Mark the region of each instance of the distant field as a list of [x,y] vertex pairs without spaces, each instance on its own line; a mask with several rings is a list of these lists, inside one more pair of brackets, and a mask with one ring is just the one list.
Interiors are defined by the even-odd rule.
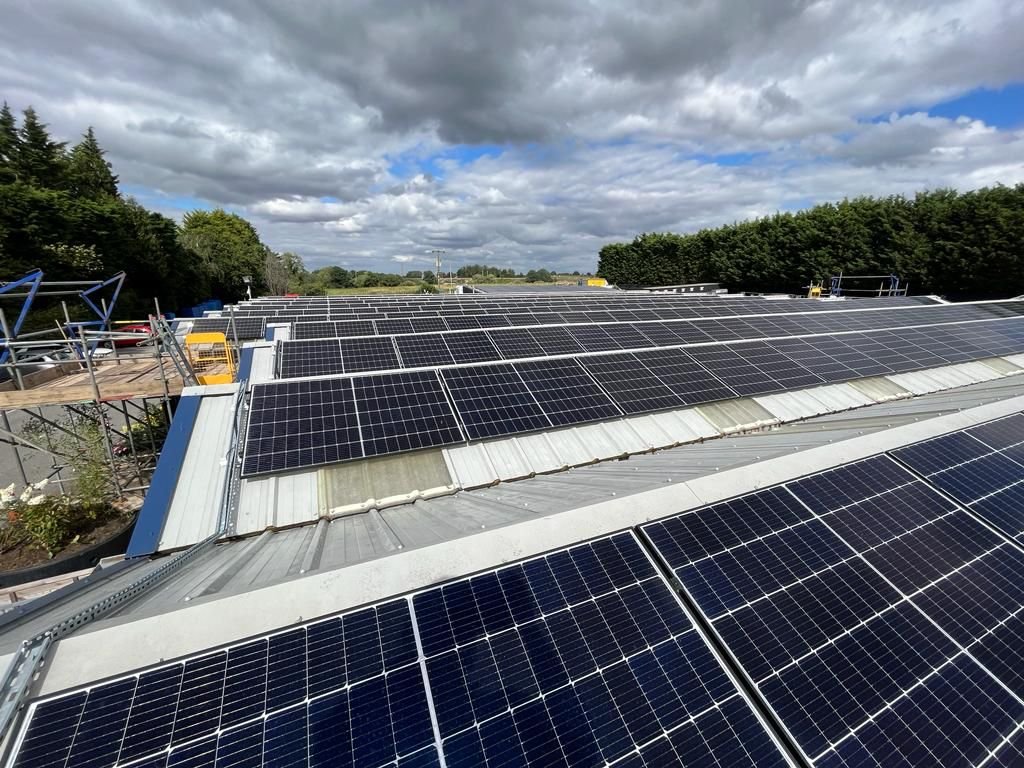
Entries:
[[381,286],[379,287],[349,288],[333,288],[327,289],[327,295],[358,295],[381,294],[414,294],[419,292],[419,287],[415,286]]
[[[341,296],[368,295],[383,295],[414,294],[419,292],[419,288],[415,286],[383,286],[379,287],[349,288],[327,288],[327,294]],[[524,278],[494,278],[485,280],[467,281],[471,285],[481,286],[496,285],[524,285],[528,284]],[[552,283],[538,283],[533,285],[574,285],[582,278],[572,275],[556,275],[556,281]],[[442,291],[447,292],[452,284],[448,279],[442,279],[441,286]],[[456,285],[465,281],[455,279]]]

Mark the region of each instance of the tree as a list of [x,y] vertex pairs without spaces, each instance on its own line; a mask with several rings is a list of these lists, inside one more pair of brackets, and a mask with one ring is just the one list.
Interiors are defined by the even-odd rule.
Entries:
[[538,282],[554,282],[555,279],[551,272],[545,269],[540,269],[538,270],[532,270],[528,271],[525,278],[527,282],[531,283]]
[[424,272],[420,270],[411,270],[406,273],[405,277],[408,279],[423,279]]
[[96,198],[105,196],[118,197],[117,178],[113,173],[110,163],[104,158],[104,152],[100,147],[95,137],[93,130],[90,126],[83,138],[70,152],[65,173],[67,189],[73,194],[85,197]]
[[267,289],[263,278],[266,258],[266,246],[261,242],[257,232],[249,222],[236,214],[217,209],[212,211],[196,210],[184,214],[180,234],[182,244],[198,256],[211,280],[211,286],[216,296],[226,300],[238,300],[246,294],[243,276],[251,276],[253,280],[252,290],[254,294],[263,292]]
[[15,118],[8,104],[4,102],[0,111],[0,184],[12,182],[17,179],[17,171],[16,167],[20,141]]
[[810,280],[821,280],[842,272],[847,275],[897,275],[919,292],[939,293],[955,299],[996,298],[1024,293],[1024,183],[1012,187],[998,186],[961,193],[947,189],[918,193],[912,200],[897,195],[884,198],[863,197],[818,205],[796,213],[777,213],[766,217],[686,234],[642,234],[629,243],[609,243],[599,253],[598,274],[617,284],[664,284],[693,281],[718,281],[732,289],[771,292],[797,292]]
[[55,142],[50,137],[45,124],[40,121],[35,111],[31,106],[24,110],[17,148],[15,167],[20,180],[41,187],[53,189],[60,188],[63,178],[65,162],[63,142]]
[[425,283],[430,284],[434,284],[437,282],[437,278],[434,273],[430,270],[424,270],[422,273],[422,278]]
[[352,286],[352,275],[349,271],[337,266],[329,266],[314,271],[312,274],[314,281],[323,288],[346,288]]
[[265,257],[264,268],[264,281],[267,286],[268,295],[282,295],[288,292],[290,276],[288,269],[283,260],[282,255],[268,249]]

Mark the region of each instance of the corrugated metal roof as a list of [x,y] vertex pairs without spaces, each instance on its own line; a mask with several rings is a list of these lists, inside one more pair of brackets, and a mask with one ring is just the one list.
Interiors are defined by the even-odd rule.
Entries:
[[1005,399],[1024,395],[1024,377],[1011,377],[939,393],[874,405],[868,408],[821,416],[759,432],[703,442],[512,482],[380,510],[375,509],[306,525],[228,541],[201,557],[184,573],[124,610],[126,614],[149,615],[181,607],[186,600],[238,593],[273,584],[310,572],[334,570],[408,549],[430,545],[543,516],[555,515],[604,500],[628,496],[735,468]]

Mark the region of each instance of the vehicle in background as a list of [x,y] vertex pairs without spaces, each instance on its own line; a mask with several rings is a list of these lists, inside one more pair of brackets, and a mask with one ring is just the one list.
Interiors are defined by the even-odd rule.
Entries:
[[150,325],[146,323],[137,323],[117,327],[113,330],[119,334],[131,334],[137,338],[131,338],[127,337],[114,339],[112,343],[119,348],[135,346],[142,342],[146,341],[152,336],[152,330]]

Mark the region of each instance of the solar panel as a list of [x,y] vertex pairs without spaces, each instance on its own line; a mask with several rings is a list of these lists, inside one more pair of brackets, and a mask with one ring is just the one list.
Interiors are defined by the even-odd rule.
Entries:
[[345,372],[346,374],[368,371],[395,369],[399,368],[400,364],[391,338],[362,338],[358,339],[342,338],[339,342],[341,349]]
[[455,361],[447,345],[443,334],[423,334],[421,335],[395,337],[395,342],[405,368],[449,365],[454,364]]
[[642,326],[638,326],[626,323],[612,325],[600,326],[620,348],[625,349],[650,347],[652,343],[641,331]]
[[483,314],[475,316],[481,328],[494,328],[507,327],[511,324],[505,315],[495,314]]
[[734,345],[721,345],[691,348],[687,350],[693,358],[740,395],[752,395],[811,386],[822,383],[821,379],[764,342],[754,342]]
[[736,397],[736,393],[700,364],[688,353],[680,349],[666,349],[641,352],[636,353],[636,357],[655,378],[666,386],[687,405],[692,405],[711,401]]
[[566,328],[559,327],[531,328],[530,334],[546,355],[557,355],[581,353],[585,350],[573,337]]
[[413,325],[411,319],[395,318],[374,320],[377,334],[381,335],[402,334],[413,333]]
[[978,764],[1000,750],[1024,719],[1021,681],[1011,669],[1021,669],[1024,639],[1014,617],[1024,604],[1024,588],[1014,576],[1024,565],[1024,553],[1005,542],[886,457],[880,456],[647,525],[642,529],[726,647],[813,765],[911,765]]
[[660,323],[648,323],[638,324],[634,327],[650,341],[644,346],[671,346],[685,343],[683,339],[673,330],[674,324]]
[[338,462],[363,456],[351,379],[324,379],[298,382],[254,386],[251,401],[242,472],[246,475]]
[[511,365],[487,365],[468,368],[455,368],[442,370],[442,375],[469,439],[478,439],[551,427],[551,423],[518,373]]
[[338,337],[373,336],[376,332],[374,322],[370,320],[352,320],[335,322],[335,331],[333,335]]
[[223,332],[228,340],[232,340],[235,334],[240,339],[263,339],[265,335],[265,319],[261,317],[239,317],[234,317],[234,332],[231,328],[231,318],[227,317],[215,318],[195,318],[192,322],[191,332],[199,333],[204,332]]
[[672,390],[658,379],[632,354],[627,353],[616,355],[604,355],[580,358],[580,362],[603,389],[625,413],[630,414],[680,407],[685,403]]
[[622,413],[611,399],[600,388],[578,362],[572,359],[553,360],[517,363],[515,368],[554,426],[558,426],[618,416]]
[[1009,536],[1024,544],[1024,415],[1017,414],[948,435],[941,436],[893,451],[891,455],[922,476],[930,483],[965,505],[983,519]]
[[279,356],[279,378],[291,378],[345,373],[338,339],[325,339],[323,340],[289,341],[279,342],[277,347]]
[[589,352],[602,351],[610,351],[623,349],[622,345],[606,330],[607,326],[595,325],[583,325],[566,328],[584,350]]
[[445,341],[451,354],[457,364],[463,364],[496,360],[500,359],[500,355],[486,332],[470,332],[462,333],[446,334]]
[[517,564],[416,595],[413,601],[445,762],[451,767],[490,765],[615,765],[696,764],[713,766],[786,764],[782,755],[692,627],[662,578],[658,576],[631,534],[623,534]]
[[449,329],[454,330],[458,330],[480,328],[481,324],[478,316],[451,315],[445,318]]
[[448,330],[448,326],[444,319],[440,317],[415,317],[411,321],[413,332],[420,333]]
[[385,454],[459,442],[463,439],[458,423],[435,372],[427,371],[385,376],[364,376],[353,379],[355,396],[365,456]]
[[813,339],[779,339],[769,342],[770,346],[797,362],[803,367],[826,382],[847,381],[858,377],[858,373],[841,362],[815,347]]
[[339,335],[336,329],[336,323],[332,322],[296,322],[292,326],[291,338],[297,340],[312,339],[335,338]]
[[528,329],[523,329],[509,329],[488,332],[489,336],[503,358],[508,359],[517,359],[537,357],[543,357],[546,353]]

